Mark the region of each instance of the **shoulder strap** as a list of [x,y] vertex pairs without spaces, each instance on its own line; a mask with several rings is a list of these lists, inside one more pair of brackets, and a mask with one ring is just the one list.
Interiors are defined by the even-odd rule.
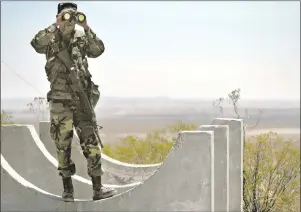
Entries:
[[56,56],[59,60],[63,62],[63,63],[69,71],[71,71],[69,70],[73,67],[73,63],[68,53],[67,49],[65,49],[56,54]]

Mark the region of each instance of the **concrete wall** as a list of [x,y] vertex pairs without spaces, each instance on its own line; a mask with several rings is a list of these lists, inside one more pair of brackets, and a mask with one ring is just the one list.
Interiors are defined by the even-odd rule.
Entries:
[[[228,162],[229,176],[229,183],[228,181],[229,189],[228,193],[229,203],[229,211],[243,211],[243,119],[236,119],[218,118],[213,120],[213,124],[218,125],[224,125],[228,126],[229,132],[229,153],[228,151],[229,158]],[[219,148],[220,146],[215,147]]]
[[[55,211],[65,211],[72,208],[75,211],[97,211],[101,210],[114,211],[130,211],[137,210],[141,211],[160,210],[179,211],[183,210],[196,211],[242,212],[243,200],[243,121],[239,119],[233,119],[219,118],[213,120],[212,125],[202,125],[195,131],[190,131],[180,132],[177,141],[174,145],[165,161],[159,167],[154,174],[144,181],[141,185],[118,196],[105,200],[96,202],[83,200],[75,201],[73,205],[56,200],[33,187],[27,189],[23,186],[26,180],[19,176],[18,179],[11,174],[9,164],[4,166],[1,161],[2,168],[8,173],[1,179],[6,179],[7,183],[1,182],[3,186],[7,185],[8,192],[15,188],[14,201],[8,201],[9,195],[4,192],[1,198],[6,205],[1,205],[1,209],[20,210],[33,210],[41,209]],[[10,181],[7,176],[13,177],[17,185],[9,185]],[[36,198],[40,198],[44,205],[37,205]],[[8,139],[7,144],[12,143]],[[31,202],[36,204],[27,204]]]
[[199,127],[199,131],[200,130],[214,131],[214,170],[215,176],[214,180],[215,192],[215,211],[219,211],[221,212],[228,211],[229,207],[229,169],[228,165],[229,157],[229,127],[225,125],[226,126],[220,125],[203,125]]

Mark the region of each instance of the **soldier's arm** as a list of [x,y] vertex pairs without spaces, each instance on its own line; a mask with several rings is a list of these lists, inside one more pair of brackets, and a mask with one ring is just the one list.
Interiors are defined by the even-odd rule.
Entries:
[[87,56],[91,58],[96,58],[102,54],[104,52],[105,48],[103,43],[101,39],[99,39],[95,33],[88,27],[89,28],[85,29],[86,39],[86,48],[85,48]]
[[35,50],[37,53],[44,54],[46,51],[47,46],[52,39],[55,35],[56,28],[56,24],[53,24],[51,25],[45,29],[39,31],[34,37],[31,41],[31,45]]

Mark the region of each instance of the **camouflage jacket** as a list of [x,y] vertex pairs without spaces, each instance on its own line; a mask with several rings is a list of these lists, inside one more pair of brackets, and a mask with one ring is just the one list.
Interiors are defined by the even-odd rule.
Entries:
[[72,100],[78,97],[71,91],[69,75],[66,68],[62,62],[54,56],[55,54],[66,48],[74,62],[81,65],[78,67],[80,79],[82,80],[83,87],[87,90],[88,95],[92,92],[99,94],[98,87],[91,80],[92,76],[88,70],[88,64],[87,57],[95,58],[101,55],[104,51],[104,44],[91,29],[84,32],[83,31],[75,30],[69,43],[64,42],[61,35],[54,23],[47,28],[39,31],[31,41],[31,44],[37,53],[46,55],[46,61],[45,69],[48,80],[50,83],[50,90],[47,95],[47,100],[53,99]]

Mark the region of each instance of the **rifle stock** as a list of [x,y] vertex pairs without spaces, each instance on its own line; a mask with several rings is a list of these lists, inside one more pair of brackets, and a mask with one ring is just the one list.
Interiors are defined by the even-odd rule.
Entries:
[[77,93],[80,101],[81,106],[83,110],[87,115],[91,121],[94,131],[95,134],[99,144],[100,144],[101,148],[103,148],[103,144],[100,138],[97,126],[96,116],[93,108],[84,90],[80,81],[77,76],[76,71],[75,73],[76,67],[73,66],[73,63],[66,49],[57,54],[57,56],[65,65],[69,72],[71,81],[71,88],[73,92]]

